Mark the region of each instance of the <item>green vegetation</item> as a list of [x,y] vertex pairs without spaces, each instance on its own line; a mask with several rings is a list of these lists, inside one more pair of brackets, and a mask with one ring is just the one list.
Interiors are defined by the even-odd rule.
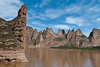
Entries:
[[[1,28],[0,29],[0,38],[3,39],[14,38],[14,35],[11,33],[13,33],[10,27],[8,25],[7,27]],[[6,32],[8,32],[8,34],[3,34]]]
[[52,48],[65,49],[73,49],[86,50],[100,50],[100,46],[94,47],[88,47],[86,48],[82,47],[84,48],[79,47],[75,47],[67,46],[62,46],[58,47],[50,47]]
[[[21,44],[19,44],[19,43],[15,37],[14,38],[13,32],[10,27],[11,26],[7,26],[3,28],[0,28],[0,48],[3,48],[5,50],[12,50],[10,47],[14,48],[12,49],[15,50],[17,49],[15,48],[22,48]],[[12,43],[14,44],[9,44]],[[7,46],[7,44],[8,44],[8,45]]]

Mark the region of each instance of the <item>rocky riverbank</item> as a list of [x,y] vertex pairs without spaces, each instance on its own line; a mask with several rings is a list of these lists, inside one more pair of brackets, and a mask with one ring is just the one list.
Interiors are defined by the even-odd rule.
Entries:
[[24,51],[0,51],[0,62],[28,62],[28,60],[26,59]]

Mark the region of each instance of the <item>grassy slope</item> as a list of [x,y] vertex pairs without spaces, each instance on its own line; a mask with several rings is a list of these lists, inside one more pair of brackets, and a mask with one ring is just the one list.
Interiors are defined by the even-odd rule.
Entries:
[[[3,49],[7,48],[7,49],[11,47],[16,48],[21,47],[22,48],[20,44],[18,42],[16,38],[14,37],[13,32],[10,27],[11,26],[7,26],[3,28],[0,28],[0,40],[1,44],[0,42],[0,48],[4,48]],[[10,21],[7,21],[10,22],[11,23],[16,21],[22,17],[18,16],[17,17]],[[8,42],[14,42],[14,44],[8,45],[4,44],[6,43],[10,43]],[[1,21],[8,22],[5,20],[1,18],[0,19]],[[8,34],[4,34],[4,32],[8,32]],[[9,39],[9,41],[6,40]]]
[[[7,49],[10,47],[16,48],[21,45],[17,43],[16,44],[17,40],[12,33],[12,31],[10,27],[8,25],[7,27],[1,28],[0,29],[0,43],[1,41],[0,48],[1,48],[5,49],[7,46]],[[6,43],[10,43],[8,42],[14,42],[14,44],[8,45],[4,44]],[[4,34],[4,32],[8,32],[8,34]],[[8,41],[7,42],[7,40],[8,40]]]
[[66,46],[62,46],[58,47],[50,47],[53,48],[66,49],[74,49],[87,50],[100,50],[100,46],[96,47],[89,48],[91,47],[83,48],[74,47]]

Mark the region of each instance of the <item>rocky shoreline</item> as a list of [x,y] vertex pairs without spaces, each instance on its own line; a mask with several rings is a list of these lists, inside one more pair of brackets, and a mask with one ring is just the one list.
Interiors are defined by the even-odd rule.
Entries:
[[25,52],[23,51],[0,51],[0,62],[28,62],[28,61],[25,56]]

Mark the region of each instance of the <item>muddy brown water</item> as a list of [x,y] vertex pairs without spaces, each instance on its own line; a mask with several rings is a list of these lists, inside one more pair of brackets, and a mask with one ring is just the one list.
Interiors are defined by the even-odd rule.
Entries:
[[25,50],[26,56],[29,62],[25,63],[0,63],[0,67],[100,67],[100,51],[83,51],[75,50],[77,51],[71,50],[62,49],[58,49],[42,48],[26,48],[26,52]]

